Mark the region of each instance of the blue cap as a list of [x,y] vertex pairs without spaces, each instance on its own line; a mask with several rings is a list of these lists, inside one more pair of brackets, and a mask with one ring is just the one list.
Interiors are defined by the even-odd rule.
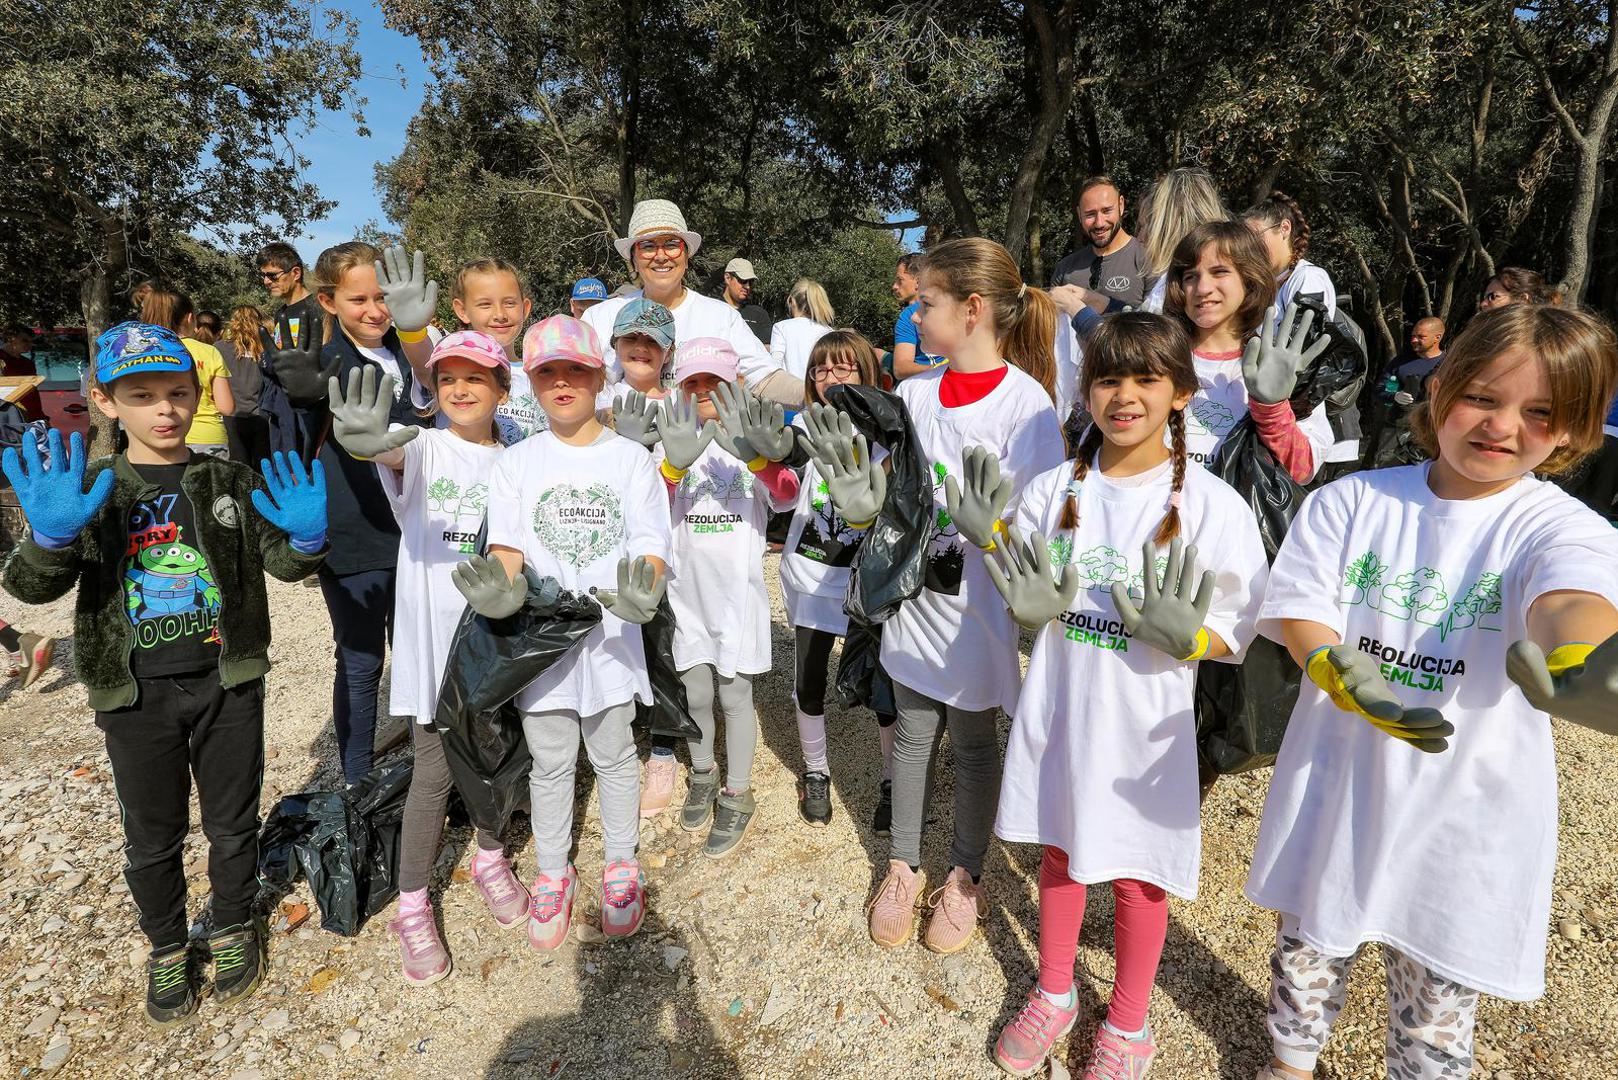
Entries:
[[571,300],[606,300],[609,294],[603,282],[593,277],[586,277],[576,282],[572,289]]
[[104,332],[96,340],[95,377],[98,384],[106,385],[126,375],[153,372],[178,372],[192,370],[195,366],[192,356],[177,335],[164,327],[127,320]]
[[674,346],[676,338],[674,317],[667,307],[657,302],[638,297],[629,300],[619,312],[612,326],[612,341],[634,334],[641,334],[651,338],[663,348],[668,349]]

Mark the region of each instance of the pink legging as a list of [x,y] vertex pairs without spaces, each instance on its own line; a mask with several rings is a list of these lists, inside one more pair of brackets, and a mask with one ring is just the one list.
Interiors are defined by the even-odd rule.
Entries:
[[[1146,1026],[1150,995],[1166,938],[1168,907],[1164,889],[1138,880],[1122,879],[1111,882],[1115,900],[1115,937],[1116,977],[1107,1020],[1120,1031],[1135,1032]],[[1059,848],[1045,847],[1039,882],[1039,987],[1052,996],[1065,996],[1073,985],[1077,948],[1087,895],[1087,886],[1068,877],[1068,855]]]

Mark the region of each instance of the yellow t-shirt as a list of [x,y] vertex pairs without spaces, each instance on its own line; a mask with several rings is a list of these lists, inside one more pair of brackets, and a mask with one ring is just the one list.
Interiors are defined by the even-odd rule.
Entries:
[[187,445],[225,445],[228,441],[221,415],[213,399],[212,386],[214,378],[229,378],[230,374],[220,352],[213,346],[191,338],[181,338],[182,342],[192,356],[200,385],[199,403],[186,439]]

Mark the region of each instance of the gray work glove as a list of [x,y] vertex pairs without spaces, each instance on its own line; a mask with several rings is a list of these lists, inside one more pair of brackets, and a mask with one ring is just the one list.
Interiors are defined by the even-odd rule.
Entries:
[[982,556],[989,576],[1013,617],[1021,625],[1037,631],[1069,609],[1079,588],[1078,568],[1071,564],[1064,567],[1060,581],[1053,580],[1047,543],[1043,535],[1036,532],[1026,544],[1015,526],[1007,526],[1004,542]]
[[873,521],[879,515],[886,498],[886,472],[871,456],[865,435],[853,433],[852,424],[846,414],[828,406],[816,404],[804,413],[810,451],[836,511],[849,525],[863,527]]
[[341,390],[338,379],[334,376],[329,379],[329,402],[332,419],[332,436],[355,459],[367,460],[401,447],[418,436],[421,428],[406,426],[394,431],[389,430],[394,381],[392,375],[384,374],[378,385],[378,368],[369,364],[349,372],[346,396]]
[[526,575],[520,574],[514,579],[508,578],[504,567],[493,557],[474,555],[469,559],[452,567],[451,574],[453,582],[473,611],[490,619],[501,619],[511,616],[521,609],[527,597],[528,583]]
[[995,541],[994,524],[1002,519],[1011,495],[1012,485],[1009,477],[1002,478],[997,458],[987,448],[970,445],[962,451],[962,464],[966,487],[964,493],[954,477],[949,475],[945,480],[945,496],[947,510],[959,534],[981,549],[993,548]]
[[1193,598],[1192,591],[1196,574],[1196,546],[1185,548],[1178,537],[1171,542],[1161,585],[1155,571],[1156,547],[1149,539],[1143,546],[1143,575],[1144,599],[1137,609],[1124,582],[1115,582],[1111,588],[1112,599],[1127,631],[1136,639],[1182,661],[1197,659],[1207,652],[1208,640],[1203,628],[1213,598],[1215,579],[1213,571],[1204,571]]
[[1302,320],[1298,321],[1298,304],[1292,302],[1277,325],[1277,307],[1268,308],[1258,333],[1248,340],[1242,358],[1242,373],[1250,398],[1266,404],[1275,404],[1289,400],[1295,388],[1298,375],[1330,346],[1330,338],[1324,334],[1305,352],[1305,342],[1315,314],[1312,309],[1304,311]]
[[1382,676],[1376,661],[1366,654],[1345,644],[1316,649],[1307,659],[1304,671],[1314,683],[1326,692],[1336,706],[1344,711],[1360,715],[1380,731],[1429,753],[1438,753],[1448,749],[1447,737],[1454,734],[1454,727],[1435,708],[1405,708]]
[[617,590],[602,590],[592,587],[590,592],[604,608],[626,622],[643,625],[655,617],[660,602],[666,592],[666,575],[660,574],[643,555],[630,561],[627,557],[620,559],[617,568]]
[[1536,709],[1609,735],[1618,735],[1618,635],[1614,635],[1581,658],[1560,656],[1570,645],[1553,650],[1549,661],[1537,644],[1523,639],[1510,646],[1507,653],[1507,674]]
[[718,434],[719,428],[712,420],[698,426],[696,400],[679,390],[674,390],[662,401],[658,430],[668,464],[679,471],[689,469]]
[[396,329],[408,333],[422,332],[435,316],[439,285],[426,277],[423,252],[417,249],[412,263],[407,261],[406,251],[402,246],[388,248],[374,264],[377,279]]
[[[735,425],[743,439],[760,456],[770,461],[780,461],[790,453],[794,444],[793,432],[786,426],[784,410],[781,405],[755,397],[734,384],[723,384],[717,389],[723,403],[719,408],[722,426],[721,443],[727,437],[725,432]],[[746,458],[750,462],[755,458]]]
[[711,394],[719,419],[719,432],[716,437],[721,448],[744,464],[751,462],[759,456],[758,450],[747,436],[747,420],[749,413],[746,392],[732,383],[720,383]]
[[655,446],[660,440],[658,425],[659,408],[655,399],[651,399],[643,392],[631,389],[624,397],[617,398],[614,403],[614,422],[617,433],[648,448]]

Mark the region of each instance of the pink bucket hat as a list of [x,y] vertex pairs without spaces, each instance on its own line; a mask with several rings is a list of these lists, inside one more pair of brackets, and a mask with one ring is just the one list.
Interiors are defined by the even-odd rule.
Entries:
[[568,316],[558,315],[541,320],[527,330],[523,338],[523,366],[526,371],[532,372],[547,362],[559,360],[575,361],[596,368],[605,368],[605,362],[597,333],[592,327],[580,320]]
[[707,373],[715,375],[728,382],[737,379],[739,360],[737,354],[727,340],[711,337],[693,338],[679,345],[674,354],[674,382],[679,383],[696,374]]
[[453,357],[464,358],[489,369],[510,368],[510,363],[505,350],[493,337],[483,332],[472,330],[465,330],[452,333],[443,338],[433,349],[428,362],[429,367],[445,359]]

